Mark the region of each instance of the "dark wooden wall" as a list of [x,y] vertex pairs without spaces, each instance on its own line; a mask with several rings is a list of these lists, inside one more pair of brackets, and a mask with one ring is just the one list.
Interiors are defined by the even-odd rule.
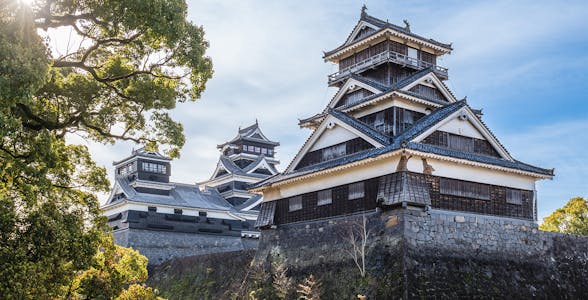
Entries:
[[[428,185],[432,208],[454,211],[458,211],[533,220],[535,216],[533,204],[533,191],[512,189],[505,187],[460,181],[465,184],[480,185],[487,187],[489,191],[489,199],[485,200],[455,196],[456,195],[441,194],[439,184],[441,177],[410,172],[411,176],[423,177]],[[376,199],[380,177],[365,180],[365,198],[348,201],[348,185],[339,186],[332,189],[332,204],[317,206],[317,191],[302,195],[303,209],[289,212],[289,198],[276,200],[276,209],[274,219],[274,224],[283,224],[301,221],[311,220],[376,209]],[[506,196],[508,190],[520,191],[522,196],[521,204],[513,204],[507,203]]]

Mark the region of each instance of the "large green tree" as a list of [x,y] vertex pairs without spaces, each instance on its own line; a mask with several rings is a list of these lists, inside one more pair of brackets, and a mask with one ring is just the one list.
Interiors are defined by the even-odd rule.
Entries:
[[569,200],[565,206],[556,210],[552,214],[545,218],[540,226],[541,230],[565,233],[569,234],[588,235],[588,206],[586,198],[576,197]]
[[106,191],[109,187],[105,169],[96,165],[85,146],[69,144],[65,138],[74,133],[88,140],[109,143],[119,140],[129,140],[155,148],[161,144],[169,156],[177,156],[184,141],[182,126],[170,117],[169,112],[178,102],[193,101],[199,97],[212,73],[211,60],[205,56],[206,45],[203,29],[186,20],[187,7],[183,0],[39,0],[30,2],[22,0],[1,0],[0,6],[0,298],[53,298],[63,296],[64,286],[68,286],[76,274],[90,266],[101,237],[107,230],[101,217],[95,192]]

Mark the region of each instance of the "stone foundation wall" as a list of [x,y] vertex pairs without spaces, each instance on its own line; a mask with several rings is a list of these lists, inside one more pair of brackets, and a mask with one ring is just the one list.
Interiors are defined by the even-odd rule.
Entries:
[[523,220],[435,210],[425,212],[419,209],[399,209],[387,211],[375,211],[366,214],[370,236],[368,240],[367,264],[368,276],[363,279],[359,278],[359,272],[348,252],[350,245],[346,238],[348,229],[361,223],[362,214],[302,223],[293,223],[262,231],[260,243],[256,258],[257,263],[284,262],[289,268],[293,276],[303,277],[312,273],[322,278],[324,286],[334,286],[338,288],[327,291],[326,298],[350,299],[358,292],[366,294],[373,299],[401,298],[406,299],[429,298],[538,298],[576,299],[588,297],[588,238],[540,231],[535,223]]
[[157,265],[169,259],[197,255],[255,249],[258,243],[257,239],[242,238],[237,236],[226,236],[188,233],[134,229],[122,229],[113,232],[115,243],[122,246],[131,247],[147,257],[149,260],[149,265]]

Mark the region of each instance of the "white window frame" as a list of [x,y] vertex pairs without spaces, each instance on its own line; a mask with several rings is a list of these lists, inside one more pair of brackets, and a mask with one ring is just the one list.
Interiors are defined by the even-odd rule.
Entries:
[[289,205],[289,212],[293,212],[295,211],[302,210],[303,208],[302,200],[302,196],[297,196],[289,199],[288,203]]
[[350,184],[349,183],[348,190],[348,200],[351,200],[360,199],[365,197],[365,185],[363,181],[362,182],[358,182]]
[[332,204],[332,190],[330,189],[326,190],[324,190],[317,192],[317,206]]
[[522,205],[523,203],[523,193],[521,190],[511,189],[507,189],[506,192],[506,203],[511,204],[518,205]]

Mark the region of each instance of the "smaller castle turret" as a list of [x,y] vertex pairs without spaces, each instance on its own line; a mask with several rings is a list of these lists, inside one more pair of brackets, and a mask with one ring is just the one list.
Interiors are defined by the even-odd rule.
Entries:
[[257,210],[261,199],[260,195],[247,191],[249,186],[277,173],[276,165],[280,162],[274,158],[275,154],[275,147],[279,146],[278,142],[272,141],[265,136],[262,132],[257,121],[253,125],[243,128],[239,128],[237,135],[231,140],[217,146],[221,154],[217,166],[210,179],[202,184],[203,185],[216,188],[227,201],[232,204],[238,206],[242,206],[252,209]]

